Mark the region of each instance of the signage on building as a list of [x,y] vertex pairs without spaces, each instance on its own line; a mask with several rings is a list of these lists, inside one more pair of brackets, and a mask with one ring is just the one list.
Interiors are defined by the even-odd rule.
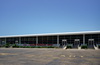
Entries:
[[67,39],[62,39],[62,41],[67,41]]
[[89,39],[89,41],[94,41],[94,39]]
[[80,41],[80,39],[75,39],[75,41]]

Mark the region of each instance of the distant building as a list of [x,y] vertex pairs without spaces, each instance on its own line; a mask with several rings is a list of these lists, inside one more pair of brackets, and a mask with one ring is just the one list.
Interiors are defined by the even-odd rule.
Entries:
[[72,44],[73,46],[73,48],[77,48],[78,46],[82,44],[86,44],[90,46],[93,45],[91,46],[96,45],[98,45],[96,44],[100,45],[100,31],[87,31],[85,32],[72,32],[58,33],[44,34],[33,34],[23,35],[19,35],[5,36],[0,36],[0,45],[2,45],[8,43],[13,44],[24,45],[28,46],[26,45],[33,46],[54,46],[61,47],[65,45]]

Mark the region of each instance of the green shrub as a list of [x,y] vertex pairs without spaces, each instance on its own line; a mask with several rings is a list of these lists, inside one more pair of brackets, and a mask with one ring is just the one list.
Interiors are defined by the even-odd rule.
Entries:
[[19,46],[15,44],[11,47],[15,48],[19,48]]
[[27,46],[24,48],[32,48],[32,46]]
[[17,46],[20,48],[34,48],[31,46]]
[[23,48],[23,46],[18,46],[18,48]]
[[14,43],[13,48],[56,48],[58,47],[48,46],[19,46],[15,44]]
[[73,46],[73,44],[69,44],[68,43],[67,48],[72,48]]
[[8,44],[7,42],[4,46],[3,44],[3,47],[9,48],[10,46],[9,42]]
[[67,48],[72,48],[72,46],[67,46]]
[[55,48],[57,47],[49,46],[36,46],[34,47],[31,48]]
[[98,45],[98,48],[100,48],[100,45]]
[[85,44],[83,45],[81,45],[82,50],[83,49],[86,49],[87,47],[87,45]]

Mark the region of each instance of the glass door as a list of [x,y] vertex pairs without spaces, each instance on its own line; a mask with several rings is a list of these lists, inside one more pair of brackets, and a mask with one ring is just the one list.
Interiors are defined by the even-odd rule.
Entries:
[[78,46],[80,43],[80,39],[74,39],[74,47],[78,47]]
[[94,45],[94,39],[88,39],[88,45],[91,45],[89,46]]
[[62,46],[66,46],[67,44],[67,39],[62,39]]

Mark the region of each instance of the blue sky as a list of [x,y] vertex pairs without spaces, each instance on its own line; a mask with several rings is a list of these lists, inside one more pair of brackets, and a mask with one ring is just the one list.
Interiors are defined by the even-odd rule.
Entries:
[[96,31],[100,30],[100,0],[0,0],[0,36],[9,35],[15,35],[28,34],[32,34],[49,33],[68,32],[88,31]]

